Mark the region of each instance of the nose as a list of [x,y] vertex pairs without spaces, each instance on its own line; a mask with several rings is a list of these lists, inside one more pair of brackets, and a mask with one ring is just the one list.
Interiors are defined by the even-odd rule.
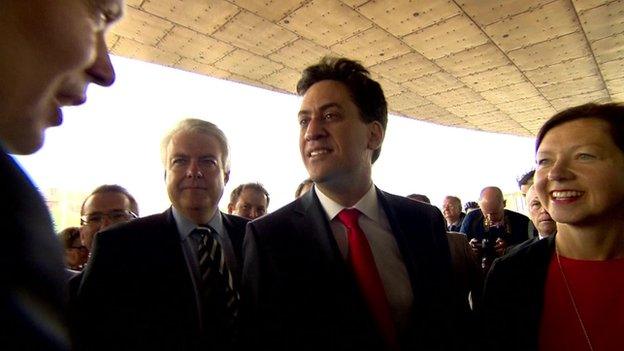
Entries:
[[90,76],[93,83],[103,86],[109,86],[113,84],[115,80],[115,74],[104,37],[104,33],[102,32],[97,34],[96,57],[94,62],[87,70],[87,74]]
[[548,172],[548,179],[550,180],[559,181],[566,180],[570,179],[573,175],[568,166],[568,162],[564,159],[558,157]]
[[322,123],[322,119],[317,117],[313,116],[310,120],[306,128],[305,134],[304,136],[306,141],[315,140],[326,136],[326,132]]
[[186,177],[189,178],[203,178],[203,174],[200,169],[198,164],[196,160],[191,160],[187,169],[186,173]]
[[112,223],[109,217],[107,216],[103,216],[101,223],[99,225],[98,232],[106,228],[112,224]]

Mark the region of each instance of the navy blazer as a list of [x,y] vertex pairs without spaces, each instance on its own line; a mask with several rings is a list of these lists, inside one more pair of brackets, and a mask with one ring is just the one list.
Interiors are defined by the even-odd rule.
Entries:
[[[96,235],[92,256],[84,272],[77,298],[77,320],[81,329],[81,347],[90,350],[144,350],[195,350],[205,347],[204,341],[217,336],[200,330],[200,312],[198,308],[196,293],[191,274],[185,258],[175,221],[170,209],[163,213],[142,218],[108,228]],[[222,214],[224,224],[232,242],[237,259],[241,262],[242,241],[247,220],[240,217]]]
[[2,223],[2,245],[0,245],[0,350],[18,349],[23,350],[70,350],[69,333],[66,320],[65,270],[63,265],[62,248],[56,237],[48,210],[41,196],[28,177],[12,158],[0,148],[0,223]]
[[[383,350],[383,344],[348,266],[340,253],[324,211],[314,191],[310,191],[285,207],[249,223],[244,244],[244,259],[243,282],[251,317],[247,326],[254,348],[283,350]],[[432,206],[377,190],[378,199],[387,216],[410,278],[414,299],[409,330],[401,336],[401,345],[407,349],[414,347],[424,350],[445,350],[452,339],[448,337],[460,303],[458,295],[451,297],[450,256],[445,231],[445,222],[439,210]]]
[[487,277],[485,285],[482,306],[485,329],[485,341],[490,350],[537,350],[540,324],[543,307],[545,284],[549,265],[555,249],[555,234],[541,240],[531,239],[513,248],[508,254],[495,260]]
[[[506,239],[508,246],[517,245],[529,239],[528,232],[528,227],[530,221],[528,217],[516,212],[508,210],[504,210],[505,221],[508,225],[510,231],[509,235]],[[480,241],[483,239],[485,231],[483,213],[479,208],[467,214],[463,220],[460,232],[466,234],[468,240],[475,238]]]

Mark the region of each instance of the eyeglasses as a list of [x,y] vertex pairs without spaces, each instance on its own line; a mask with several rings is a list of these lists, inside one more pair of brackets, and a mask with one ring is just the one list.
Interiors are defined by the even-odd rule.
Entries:
[[98,225],[103,222],[104,218],[108,218],[111,223],[117,223],[127,221],[139,217],[135,213],[129,210],[114,210],[107,213],[103,213],[99,212],[88,214],[81,216],[81,225]]

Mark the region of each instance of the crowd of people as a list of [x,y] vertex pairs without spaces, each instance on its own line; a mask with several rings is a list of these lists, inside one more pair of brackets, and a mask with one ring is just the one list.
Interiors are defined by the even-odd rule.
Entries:
[[478,203],[464,214],[460,198],[449,194],[440,209],[430,205],[426,195],[396,196],[376,187],[371,170],[380,154],[386,130],[388,106],[380,85],[360,63],[346,58],[326,57],[303,71],[296,90],[303,97],[298,115],[300,153],[309,177],[298,188],[293,202],[268,214],[269,192],[259,183],[242,184],[232,191],[226,214],[217,208],[231,173],[228,139],[215,123],[198,119],[183,119],[163,136],[160,152],[170,206],[158,214],[141,217],[134,197],[121,185],[102,185],[87,196],[81,207],[80,226],[65,229],[56,237],[45,203],[27,175],[8,154],[32,154],[42,146],[45,128],[62,124],[62,106],[83,104],[88,83],[110,86],[115,79],[104,39],[105,30],[122,15],[123,0],[102,0],[53,2],[8,0],[0,3],[0,76],[0,169],[3,199],[0,215],[7,229],[1,257],[0,312],[0,350],[240,350],[253,347],[263,350],[623,350],[624,340],[618,335],[624,324],[624,104],[584,104],[560,112],[548,119],[536,136],[536,168],[519,179],[519,186],[526,199],[529,217],[507,210],[501,189],[488,185],[482,189]]

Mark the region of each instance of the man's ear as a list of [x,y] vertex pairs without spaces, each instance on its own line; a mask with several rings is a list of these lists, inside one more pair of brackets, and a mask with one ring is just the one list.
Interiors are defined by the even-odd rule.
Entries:
[[506,205],[506,200],[503,200],[503,206],[505,209]]
[[384,137],[384,131],[381,123],[377,121],[374,121],[368,124],[369,133],[368,144],[367,143],[368,148],[372,150],[376,150],[380,148],[382,144]]
[[228,211],[228,214],[232,214],[234,212],[235,206],[234,204],[230,203],[229,203],[227,207]]
[[224,173],[224,185],[228,183],[230,175],[230,171],[228,169],[228,171]]

